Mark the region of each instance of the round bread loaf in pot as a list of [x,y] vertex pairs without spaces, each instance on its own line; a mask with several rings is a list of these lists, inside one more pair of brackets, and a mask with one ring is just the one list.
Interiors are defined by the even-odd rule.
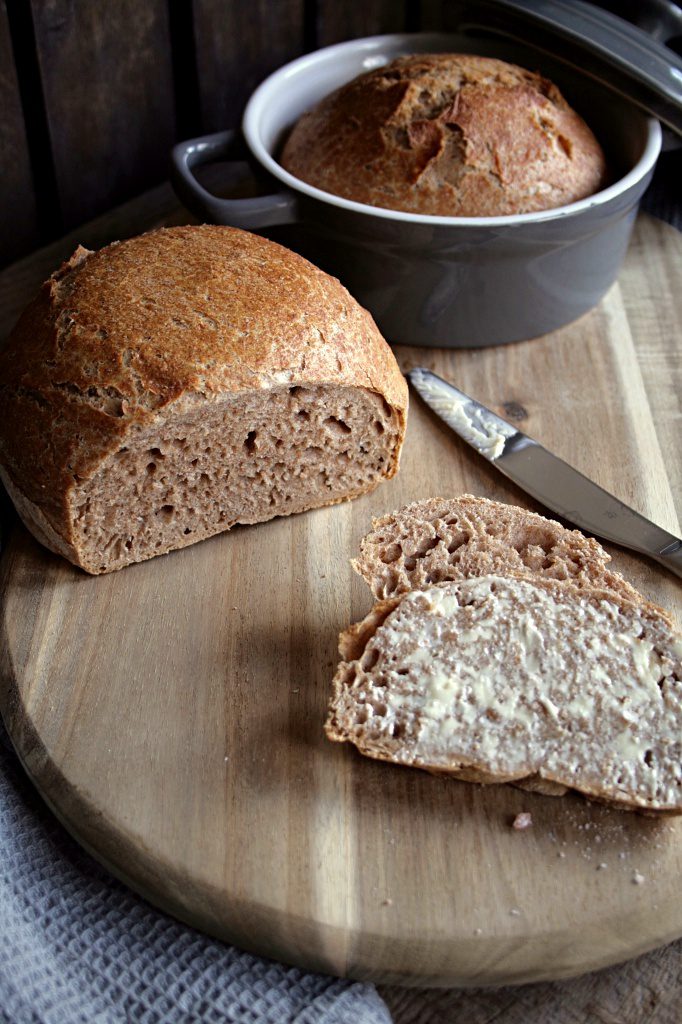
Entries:
[[261,237],[222,226],[164,228],[92,253],[82,248],[49,280],[21,318],[0,357],[0,474],[23,520],[39,541],[90,573],[107,572],[196,542],[240,523],[252,523],[352,498],[396,474],[406,424],[407,387],[390,349],[370,317],[338,283],[299,256]]
[[281,158],[282,166],[300,179],[320,189],[368,205],[435,216],[489,217],[514,215],[558,207],[590,196],[606,184],[606,161],[602,148],[587,124],[568,104],[557,87],[540,75],[503,61],[467,54],[416,54],[399,58],[359,76],[330,95],[298,120],[285,144]]

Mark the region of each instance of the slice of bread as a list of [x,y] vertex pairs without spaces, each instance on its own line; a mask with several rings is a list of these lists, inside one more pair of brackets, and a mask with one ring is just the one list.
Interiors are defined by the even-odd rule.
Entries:
[[341,635],[340,652],[344,659],[337,670],[326,731],[330,740],[351,742],[365,755],[481,783],[518,782],[558,794],[566,787],[622,808],[658,813],[682,813],[682,638],[663,611],[618,597],[611,591],[548,579],[488,575],[435,586],[379,603],[365,619]]
[[466,494],[455,498],[435,498],[417,502],[373,521],[372,530],[362,541],[360,557],[350,563],[368,584],[375,598],[384,599],[438,583],[491,574],[521,573],[533,579],[542,578],[570,581],[580,586],[597,586],[634,602],[643,600],[638,592],[618,574],[606,568],[611,558],[595,540],[525,509]]

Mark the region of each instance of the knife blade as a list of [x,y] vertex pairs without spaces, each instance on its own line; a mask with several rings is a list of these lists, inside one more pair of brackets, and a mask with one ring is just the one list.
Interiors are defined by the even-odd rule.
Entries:
[[682,578],[682,539],[657,526],[489,409],[426,368],[417,367],[406,374],[412,385],[426,403],[456,434],[530,495],[555,513],[585,531],[653,558],[676,575]]

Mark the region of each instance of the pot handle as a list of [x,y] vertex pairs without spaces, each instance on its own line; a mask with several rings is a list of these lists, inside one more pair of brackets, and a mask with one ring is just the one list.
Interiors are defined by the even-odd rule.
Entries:
[[227,130],[178,143],[173,149],[171,156],[171,181],[176,193],[185,206],[202,221],[211,221],[248,230],[255,230],[276,225],[292,223],[298,220],[298,199],[293,191],[283,189],[273,194],[243,199],[228,199],[217,197],[204,188],[193,174],[193,169],[216,160],[246,160],[250,155],[240,132],[235,130]]

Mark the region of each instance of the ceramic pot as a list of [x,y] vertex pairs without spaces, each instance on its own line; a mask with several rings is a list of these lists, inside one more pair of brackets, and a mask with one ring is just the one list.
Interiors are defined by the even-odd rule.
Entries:
[[[480,38],[440,33],[436,34],[396,34],[355,40],[326,48],[297,59],[269,76],[254,92],[245,110],[241,132],[223,132],[179,144],[173,151],[172,181],[182,201],[201,219],[257,231],[288,224],[297,226],[285,241],[337,277],[372,314],[389,342],[423,346],[472,347],[500,344],[542,335],[574,320],[597,303],[616,278],[624,256],[639,203],[651,177],[661,146],[660,124],[625,99],[558,60],[511,39]],[[397,56],[416,52],[472,52],[504,59],[541,72],[557,84],[571,105],[587,120],[607,153],[612,184],[586,199],[551,210],[511,216],[473,218],[426,216],[364,205],[317,189],[290,174],[277,162],[283,139],[301,114],[348,80]],[[199,164],[245,156],[270,182],[270,194],[248,199],[223,200],[204,190],[192,172]]]

